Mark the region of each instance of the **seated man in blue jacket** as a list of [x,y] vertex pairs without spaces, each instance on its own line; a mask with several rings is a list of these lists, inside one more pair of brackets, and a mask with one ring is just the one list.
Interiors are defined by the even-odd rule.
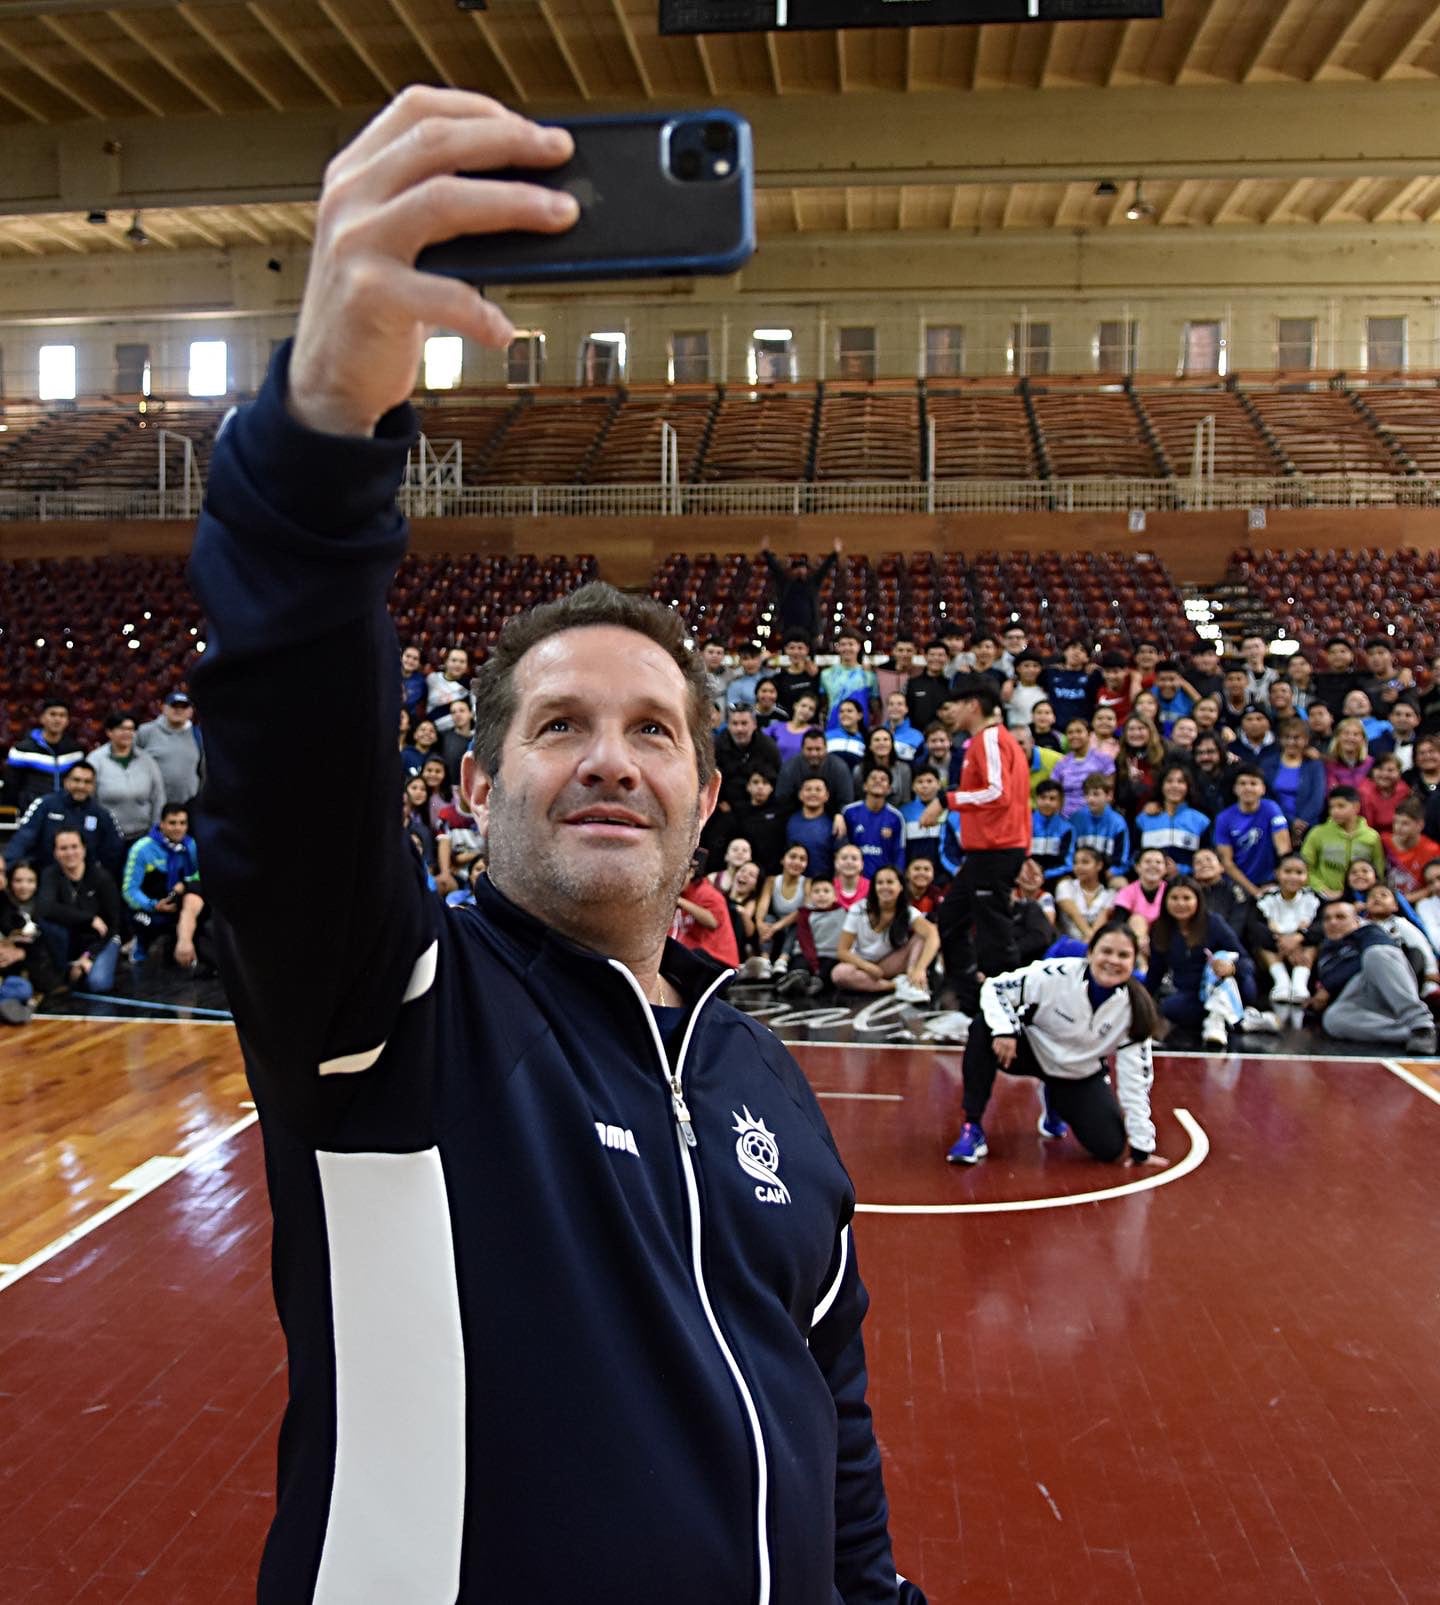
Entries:
[[1362,922],[1359,908],[1347,897],[1326,902],[1320,915],[1324,937],[1315,964],[1310,1007],[1320,1015],[1323,1031],[1339,1040],[1368,1042],[1409,1053],[1433,1054],[1436,1050],[1436,1028],[1428,1007],[1420,997],[1415,972],[1401,947],[1380,926]]
[[[184,804],[170,803],[163,808],[160,822],[130,848],[121,889],[136,932],[135,962],[172,950],[175,964],[189,970],[201,962],[196,943],[206,948],[206,938],[199,930],[207,912],[201,891],[196,844],[188,832],[188,810]],[[211,956],[207,948],[203,958],[208,965]]]
[[[260,1570],[260,1605],[304,1602],[584,1605],[891,1605],[921,1596],[896,1577],[860,1332],[866,1301],[849,1232],[855,1194],[807,1081],[778,1037],[716,996],[733,973],[666,938],[717,788],[705,677],[672,610],[595,584],[510,621],[475,681],[476,735],[460,788],[488,843],[473,906],[446,908],[395,830],[399,654],[385,599],[408,537],[394,499],[418,430],[408,401],[427,328],[440,324],[495,349],[513,335],[505,316],[466,284],[413,271],[418,248],[456,233],[563,229],[576,214],[563,195],[518,181],[482,183],[453,174],[563,163],[571,139],[460,91],[410,88],[329,165],[295,346],[280,349],[261,395],[218,435],[190,572],[212,625],[193,691],[206,720],[209,769],[198,826],[225,979],[261,1119],[275,1226],[275,1288],[292,1362],[276,1512]],[[270,711],[340,661],[347,694],[332,698],[346,807],[295,810]],[[325,934],[275,915],[299,862],[345,866],[327,889]]]

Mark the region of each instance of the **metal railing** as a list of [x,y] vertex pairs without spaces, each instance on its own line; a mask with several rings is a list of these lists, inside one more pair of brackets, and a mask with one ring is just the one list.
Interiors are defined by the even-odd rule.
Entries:
[[[672,481],[613,485],[452,486],[401,487],[401,509],[413,518],[591,518],[944,514],[965,513],[1099,512],[1333,508],[1440,507],[1440,479],[1367,473],[1233,478],[989,480],[678,484]],[[0,489],[0,521],[194,519],[198,512],[198,492],[115,489],[32,492]]]

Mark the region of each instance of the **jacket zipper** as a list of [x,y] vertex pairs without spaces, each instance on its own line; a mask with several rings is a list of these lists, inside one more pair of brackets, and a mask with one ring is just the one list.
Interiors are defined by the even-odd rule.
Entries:
[[649,1001],[630,970],[614,958],[608,961],[625,979],[641,1003],[663,1077],[670,1093],[689,1211],[692,1271],[699,1301],[714,1338],[742,1400],[757,1455],[757,1540],[759,1586],[756,1605],[771,1605],[771,1569],[767,1535],[768,1461],[761,1423],[752,1392],[715,1315],[704,1278],[702,1258],[702,1223],[697,1180],[691,1152],[698,1144],[683,1090],[684,1064],[696,1023],[708,999],[734,974],[728,971],[710,984],[693,1009],[672,1071]]

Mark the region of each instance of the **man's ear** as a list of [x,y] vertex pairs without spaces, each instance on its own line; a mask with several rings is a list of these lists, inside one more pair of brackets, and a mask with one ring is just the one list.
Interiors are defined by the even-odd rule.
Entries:
[[463,755],[460,776],[460,791],[465,806],[476,822],[478,833],[488,838],[488,801],[494,781],[479,765],[472,751],[468,751]]
[[[710,778],[702,789],[699,796],[700,824],[702,830],[712,815],[717,804],[721,782],[721,776],[717,770]],[[699,832],[697,832],[696,846],[698,846]]]

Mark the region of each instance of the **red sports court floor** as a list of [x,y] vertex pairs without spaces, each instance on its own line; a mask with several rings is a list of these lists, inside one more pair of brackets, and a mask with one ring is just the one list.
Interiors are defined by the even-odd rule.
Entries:
[[[988,1122],[993,1158],[970,1172],[940,1162],[958,1116],[958,1052],[803,1045],[797,1050],[828,1111],[864,1202],[902,1207],[861,1216],[855,1235],[871,1293],[872,1400],[886,1457],[898,1562],[941,1605],[972,1601],[1326,1603],[1440,1600],[1440,1517],[1432,1500],[1440,1454],[1440,1302],[1436,1295],[1433,1164],[1440,1133],[1440,1094],[1379,1062],[1161,1057],[1155,1101],[1163,1151],[1185,1165],[1160,1174],[1094,1166],[1071,1146],[1040,1143],[1033,1086],[1004,1081]],[[282,1353],[269,1302],[268,1230],[258,1132],[245,1129],[0,1294],[0,1601],[223,1605],[248,1599],[270,1501],[274,1431],[283,1393]],[[1108,1189],[1116,1196],[1056,1207],[1022,1207]]]

